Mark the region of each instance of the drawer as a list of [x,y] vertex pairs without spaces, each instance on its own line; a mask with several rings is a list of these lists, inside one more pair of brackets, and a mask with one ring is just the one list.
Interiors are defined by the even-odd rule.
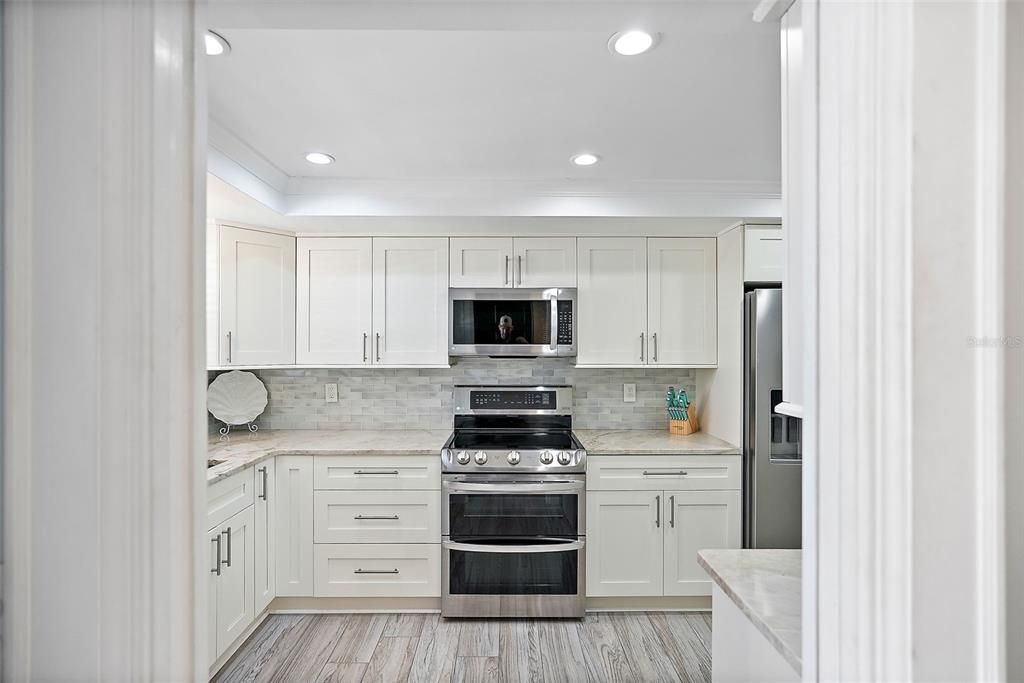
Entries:
[[411,544],[440,542],[440,491],[342,491],[322,490],[314,492],[314,542],[319,543],[368,543],[375,544],[398,543]]
[[440,544],[316,544],[314,548],[314,597],[440,597]]
[[588,456],[587,490],[737,490],[741,488],[741,455],[648,456]]
[[248,467],[226,478],[212,483],[207,486],[207,508],[206,529],[210,530],[221,524],[234,515],[253,504],[254,500],[253,486],[254,482],[254,467]]
[[397,456],[315,456],[314,461],[314,488],[320,490],[351,489],[362,490],[440,490],[440,459],[439,455]]

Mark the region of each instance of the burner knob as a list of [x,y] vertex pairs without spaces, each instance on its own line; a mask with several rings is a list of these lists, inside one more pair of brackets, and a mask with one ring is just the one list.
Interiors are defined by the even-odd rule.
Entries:
[[469,453],[465,451],[459,451],[456,456],[456,459],[459,464],[464,465],[469,464],[471,457]]
[[520,462],[521,458],[520,453],[514,450],[509,452],[507,456],[507,460],[510,465],[516,465]]
[[563,466],[568,465],[572,462],[573,453],[569,451],[562,451],[557,454],[558,463]]
[[554,459],[554,454],[549,450],[545,450],[541,452],[539,457],[541,464],[548,465],[552,463]]
[[474,455],[475,462],[479,465],[484,465],[487,461],[487,453],[483,451],[477,451]]

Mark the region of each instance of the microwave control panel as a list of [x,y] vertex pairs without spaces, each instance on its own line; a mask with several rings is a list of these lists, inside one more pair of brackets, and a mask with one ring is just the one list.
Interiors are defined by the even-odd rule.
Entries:
[[557,301],[557,343],[560,345],[572,345],[573,341],[573,308],[572,301],[564,300]]

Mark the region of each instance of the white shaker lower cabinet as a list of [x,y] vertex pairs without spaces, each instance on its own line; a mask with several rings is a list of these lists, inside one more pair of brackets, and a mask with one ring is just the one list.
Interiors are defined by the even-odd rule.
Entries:
[[578,333],[579,339],[577,363],[581,365],[644,365],[649,349],[647,333],[647,251],[645,238],[595,237],[578,239]]
[[296,240],[294,236],[221,225],[219,247],[219,361],[221,365],[266,365],[293,364],[295,360],[295,248]]
[[254,612],[257,616],[266,608],[276,595],[276,554],[275,550],[276,522],[275,511],[276,507],[275,480],[276,469],[274,459],[268,459],[254,468],[255,479],[253,488],[256,497],[253,508],[254,512],[254,545],[255,553],[254,566],[255,588],[255,603]]
[[[220,574],[210,573],[214,578],[208,599],[215,604],[215,624],[211,624],[215,633],[215,647],[211,661],[215,661],[248,627],[255,618],[254,585],[254,520],[253,507],[250,506],[232,517],[210,534],[215,554],[219,549],[220,563]],[[220,536],[220,548],[216,548],[216,536]]]
[[275,498],[276,535],[275,539],[276,559],[277,597],[307,597],[313,595],[313,464],[314,456],[308,455],[276,456]]
[[373,319],[372,358],[375,365],[448,365],[448,311],[449,247],[447,238],[373,238]]
[[297,238],[296,362],[301,365],[320,364],[359,365],[370,363],[370,336],[372,332],[372,239],[368,238],[326,237],[322,238]]
[[660,492],[638,491],[601,491],[587,493],[587,596],[660,596],[663,590],[663,537],[660,518],[661,507]]
[[741,547],[740,455],[626,456],[591,456],[588,466],[587,503],[587,595],[593,597],[658,596],[710,596],[712,584],[697,563],[697,551],[704,549]]
[[718,361],[717,315],[717,238],[648,238],[648,292],[647,297],[649,342],[648,365],[716,365]]
[[706,596],[711,594],[712,584],[705,571],[697,563],[697,551],[704,549],[727,548],[739,548],[741,543],[741,491],[665,491],[667,523],[665,530],[664,559],[664,595],[679,596]]

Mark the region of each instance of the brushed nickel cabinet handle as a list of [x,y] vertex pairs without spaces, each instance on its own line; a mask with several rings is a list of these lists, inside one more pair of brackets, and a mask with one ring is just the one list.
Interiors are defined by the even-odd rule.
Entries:
[[645,335],[642,331],[640,334],[640,361],[642,362],[644,359],[644,339]]
[[354,516],[353,520],[398,520],[400,519],[399,515],[394,515],[358,515]]
[[522,286],[522,261],[523,257],[521,255],[517,257],[518,269],[518,284]]
[[268,476],[267,469],[264,465],[260,470],[262,474],[262,492],[259,497],[261,499],[265,501],[267,500],[267,490]]
[[228,330],[227,337],[227,363],[230,364],[232,363],[232,332]]
[[375,470],[371,471],[363,470],[355,470],[353,474],[360,475],[398,475],[400,471],[396,470]]
[[353,571],[356,574],[398,574],[401,572],[397,568],[390,570],[366,570],[359,568]]
[[376,332],[376,361],[379,362],[381,361],[380,348],[380,334]]
[[231,531],[231,527],[227,527],[226,531],[220,533],[227,536],[227,557],[226,562],[222,562],[229,567],[231,567],[232,561],[232,552]]
[[659,528],[661,524],[660,495],[656,495],[656,527]]
[[362,359],[364,363],[367,361],[367,346],[366,348],[368,333],[363,333],[362,355]]
[[674,505],[674,495],[669,498],[670,506],[670,527],[674,529],[674,521],[675,516]]
[[646,470],[642,472],[643,476],[686,476],[688,472],[680,470],[681,471],[661,472],[652,472]]
[[658,358],[657,333],[654,333],[652,337],[652,358],[653,362],[657,362]]
[[217,551],[215,565],[210,571],[218,576],[221,576],[221,534],[218,534],[215,538],[210,540],[216,545]]
[[510,285],[511,258],[508,254],[505,257],[505,274],[504,281],[505,285]]

